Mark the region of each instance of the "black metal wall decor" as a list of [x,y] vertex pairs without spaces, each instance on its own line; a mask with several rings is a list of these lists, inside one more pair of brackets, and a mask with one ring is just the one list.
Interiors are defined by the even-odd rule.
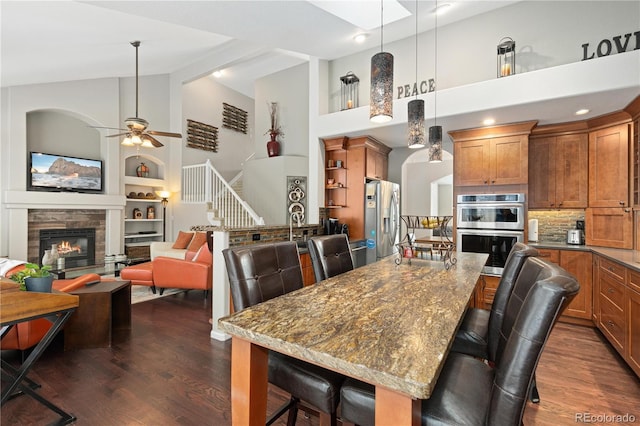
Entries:
[[223,102],[223,127],[247,134],[247,119],[248,115],[247,111],[241,109]]
[[203,123],[193,120],[187,119],[187,146],[192,148],[215,152],[217,152],[218,146],[218,128],[214,126]]

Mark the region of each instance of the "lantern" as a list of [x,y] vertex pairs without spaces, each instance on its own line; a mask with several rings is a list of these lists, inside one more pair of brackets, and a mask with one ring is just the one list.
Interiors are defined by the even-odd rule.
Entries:
[[515,41],[509,37],[505,37],[500,40],[500,42],[497,48],[497,76],[502,77],[515,74]]
[[341,83],[341,110],[356,108],[359,106],[359,79],[353,72],[349,71],[345,76],[340,77]]

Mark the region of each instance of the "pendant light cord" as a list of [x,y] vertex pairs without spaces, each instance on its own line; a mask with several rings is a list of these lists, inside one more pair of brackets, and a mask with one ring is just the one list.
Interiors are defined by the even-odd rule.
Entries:
[[[415,4],[416,8],[415,15],[416,16],[415,23],[415,67],[416,83],[417,85],[418,77],[418,0],[416,0]],[[418,97],[418,93],[416,90],[416,100]]]
[[383,7],[384,1],[385,0],[381,0],[381,48],[381,52],[383,52],[383,34],[384,28],[383,23],[384,5]]
[[435,41],[434,51],[435,55],[434,62],[434,78],[435,82],[434,97],[434,126],[437,126],[437,84],[438,86],[437,79],[437,74],[438,40],[437,36],[438,22],[438,1],[436,0],[435,13],[434,43]]
[[130,43],[135,47],[136,53],[135,77],[136,90],[135,107],[135,116],[137,119],[138,115],[138,48],[140,44],[140,41],[135,41]]

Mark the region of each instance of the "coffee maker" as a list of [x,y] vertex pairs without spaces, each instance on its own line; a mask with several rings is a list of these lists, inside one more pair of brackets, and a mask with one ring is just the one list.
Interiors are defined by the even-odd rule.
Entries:
[[340,233],[340,229],[339,225],[340,225],[337,218],[328,218],[325,222],[325,234],[327,235],[336,234]]

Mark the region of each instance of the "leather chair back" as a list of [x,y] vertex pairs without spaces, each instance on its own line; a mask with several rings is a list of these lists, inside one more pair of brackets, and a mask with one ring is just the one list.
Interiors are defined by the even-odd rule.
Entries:
[[504,270],[494,298],[490,313],[488,325],[487,348],[489,359],[495,359],[498,346],[499,337],[505,313],[506,308],[517,278],[520,273],[525,261],[528,257],[535,256],[539,254],[537,250],[522,243],[517,242],[512,248],[506,260]]
[[335,234],[313,237],[309,239],[308,246],[314,272],[316,283],[337,275],[354,269],[354,263],[347,236],[346,234]]
[[223,254],[227,269],[235,312],[303,287],[303,281],[297,245],[295,242],[277,242],[279,243],[259,244],[235,247],[223,250]]
[[560,267],[537,257],[528,257],[517,280],[507,307],[499,344],[488,419],[486,423],[492,425],[521,424],[522,416],[524,411],[529,390],[541,352],[554,325],[562,312],[581,288],[575,277]]

